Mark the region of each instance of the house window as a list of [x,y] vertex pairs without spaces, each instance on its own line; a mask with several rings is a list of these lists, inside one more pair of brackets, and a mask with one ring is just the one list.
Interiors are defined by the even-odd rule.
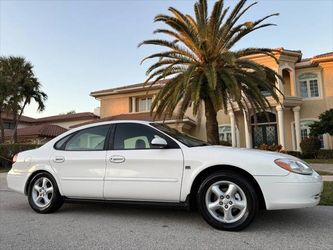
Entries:
[[253,147],[258,147],[263,144],[267,144],[270,145],[274,144],[278,144],[277,124],[276,119],[276,115],[273,113],[269,112],[263,113],[265,112],[261,112],[251,116],[252,138],[253,143]]
[[[303,140],[308,137],[310,136],[310,129],[311,131],[310,125],[314,123],[314,121],[309,120],[307,121],[302,121],[300,122],[301,132],[301,140]],[[324,147],[323,135],[319,135],[321,136],[318,136],[318,138],[321,142],[321,148],[325,148]]]
[[8,122],[4,122],[4,129],[14,129],[15,125],[14,127],[14,123]]
[[145,97],[143,98],[138,98],[138,102],[137,111],[140,112],[146,112],[150,111],[152,102],[152,97]]
[[229,125],[223,125],[219,126],[219,137],[220,141],[226,141],[230,143],[232,142],[231,131],[231,126]]
[[300,92],[302,98],[313,98],[318,97],[320,96],[319,89],[319,83],[317,74],[311,73],[304,73],[299,76],[299,80]]

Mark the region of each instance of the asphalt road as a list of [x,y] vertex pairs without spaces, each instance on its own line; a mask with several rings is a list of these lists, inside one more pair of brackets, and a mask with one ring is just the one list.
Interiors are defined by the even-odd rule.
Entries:
[[0,249],[116,249],[333,249],[333,207],[318,206],[314,208],[280,211],[262,211],[251,226],[241,232],[224,232],[213,229],[203,221],[198,213],[177,209],[172,209],[145,207],[138,207],[131,205],[97,204],[65,204],[57,213],[46,215],[37,214],[30,209],[25,196],[6,190],[4,179],[0,177]]

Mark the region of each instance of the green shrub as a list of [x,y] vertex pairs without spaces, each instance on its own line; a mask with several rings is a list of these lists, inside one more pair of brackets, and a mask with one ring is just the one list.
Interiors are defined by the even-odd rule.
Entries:
[[317,152],[316,157],[318,159],[333,159],[333,150],[323,149],[321,149]]
[[283,153],[290,155],[291,155],[298,158],[302,158],[302,156],[301,152],[297,151],[284,151]]
[[18,153],[24,151],[37,148],[41,146],[42,145],[34,144],[0,144],[0,167],[10,167],[11,165],[11,161],[13,156]]
[[321,146],[321,144],[320,140],[316,137],[306,137],[300,144],[300,146],[302,150],[302,157],[305,159],[311,158],[315,158]]
[[282,146],[277,144],[267,145],[269,144],[262,144],[257,147],[256,148],[261,150],[272,151],[280,152],[282,148]]
[[220,145],[225,146],[232,146],[232,144],[230,142],[221,140],[220,143]]

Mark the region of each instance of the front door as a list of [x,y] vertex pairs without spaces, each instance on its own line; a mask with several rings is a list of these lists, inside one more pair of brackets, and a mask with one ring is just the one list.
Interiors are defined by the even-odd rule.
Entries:
[[103,198],[103,188],[106,165],[106,155],[107,139],[106,141],[110,126],[108,125],[102,125],[81,130],[72,134],[61,140],[56,144],[54,153],[50,160],[52,166],[59,176],[61,188],[64,196],[75,198]]
[[271,145],[274,144],[278,144],[277,131],[277,125],[275,124],[267,124],[265,125],[253,125],[252,128],[253,146],[256,147],[257,147],[263,144]]
[[[107,151],[107,167],[104,188],[104,195],[105,199],[122,200],[159,201],[168,201],[172,202],[180,200],[181,181],[183,172],[183,157],[181,149],[176,142],[148,125],[136,123],[118,123],[115,128],[113,139],[113,145],[111,150]],[[160,137],[166,140],[168,144],[167,148],[155,148],[151,144],[152,139],[156,137]]]

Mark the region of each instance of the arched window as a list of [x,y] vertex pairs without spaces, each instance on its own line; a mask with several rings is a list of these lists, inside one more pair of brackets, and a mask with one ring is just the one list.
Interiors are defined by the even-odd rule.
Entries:
[[304,73],[298,76],[300,93],[302,98],[310,98],[319,97],[320,95],[319,90],[318,75],[314,73]]

